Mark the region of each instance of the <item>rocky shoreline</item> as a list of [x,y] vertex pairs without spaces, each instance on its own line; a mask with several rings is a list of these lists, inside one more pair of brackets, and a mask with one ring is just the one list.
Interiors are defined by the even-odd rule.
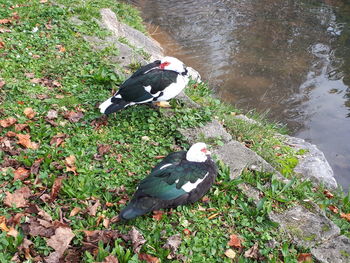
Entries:
[[[296,245],[303,247],[310,248],[312,254],[318,261],[331,263],[344,262],[350,262],[350,239],[340,233],[340,229],[331,221],[317,205],[308,200],[303,200],[307,205],[303,206],[298,205],[278,214],[273,212],[269,214],[270,219],[280,225],[280,229],[293,240]],[[84,36],[85,40],[89,42],[93,48],[98,49],[111,44],[116,46],[120,52],[119,56],[111,57],[110,61],[118,61],[123,67],[135,62],[145,63],[149,60],[153,60],[164,56],[163,51],[159,43],[140,32],[118,21],[116,15],[109,9],[100,9],[102,20],[98,22],[100,26],[110,31],[112,35],[103,40],[96,37]],[[219,138],[225,142],[223,146],[212,146],[214,154],[229,167],[232,179],[238,177],[245,168],[272,173],[278,179],[288,183],[289,180],[285,178],[260,156],[234,139],[217,120],[213,121],[200,128],[193,128],[180,131],[191,144],[203,138],[208,139]],[[337,189],[337,184],[333,172],[323,153],[315,146],[302,139],[283,135],[275,135],[284,137],[285,143],[296,150],[303,149],[304,154],[300,155],[299,164],[294,168],[295,173],[305,178],[312,180],[314,184],[323,183],[328,189]],[[258,189],[246,184],[240,184],[238,187],[257,204],[261,195]],[[184,93],[179,97],[190,107],[197,107],[196,103],[190,100]],[[147,57],[135,52],[133,48],[142,49],[151,56]],[[249,122],[254,121],[242,115],[236,117]],[[84,23],[76,18],[70,20],[75,24]],[[119,39],[127,39],[128,44],[122,43]]]

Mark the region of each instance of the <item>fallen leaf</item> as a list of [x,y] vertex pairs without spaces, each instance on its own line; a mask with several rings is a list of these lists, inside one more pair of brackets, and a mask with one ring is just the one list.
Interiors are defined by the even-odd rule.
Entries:
[[188,236],[191,235],[191,231],[188,229],[186,227],[183,231],[184,234]]
[[67,111],[64,116],[67,119],[71,122],[74,123],[78,122],[80,119],[84,117],[84,114],[80,111],[76,112],[72,111]]
[[153,211],[153,215],[152,216],[155,220],[159,221],[161,220],[164,213],[163,211],[157,210],[155,211]]
[[0,41],[0,49],[4,48],[5,47],[5,43],[2,41]]
[[76,167],[75,165],[76,159],[74,155],[70,155],[70,156],[65,158],[66,170],[67,172],[71,171],[72,172],[76,175],[77,174],[76,171]]
[[91,126],[93,126],[95,130],[99,130],[102,126],[106,126],[108,124],[108,120],[106,116],[107,115],[104,115],[100,117],[95,119],[91,122]]
[[165,249],[169,249],[171,251],[168,257],[170,256],[171,258],[168,259],[174,258],[173,257],[175,256],[175,252],[176,252],[181,243],[181,236],[180,234],[176,234],[174,235],[169,237],[166,242],[167,243],[163,245],[164,250]]
[[[11,30],[7,28],[0,27],[0,33],[7,33],[11,32]],[[1,84],[0,86],[1,88]]]
[[18,236],[18,232],[15,228],[11,227],[10,227],[9,231],[7,233],[8,236],[12,236],[16,238]]
[[[6,82],[0,79],[0,88],[2,88],[6,83]],[[1,29],[0,27],[0,31],[1,33]]]
[[27,72],[29,73],[24,73],[25,77],[30,78],[30,79],[34,78],[35,74],[33,73]]
[[157,155],[159,156],[154,156],[155,159],[162,159],[166,157],[165,155]]
[[15,132],[9,131],[6,133],[7,138],[8,137],[16,137],[17,134]]
[[91,216],[95,216],[97,212],[97,210],[100,205],[100,201],[98,200],[96,200],[95,204],[88,208],[88,214]]
[[23,181],[24,180],[29,177],[30,173],[30,171],[22,167],[19,167],[18,169],[14,171],[14,179],[13,179],[14,181],[19,180]]
[[[59,227],[55,230],[55,234],[48,239],[47,241],[47,245],[53,248],[55,251],[58,255],[60,258],[68,247],[70,245],[69,244],[73,238],[75,236],[70,228],[64,227]],[[50,257],[52,253],[48,256]]]
[[115,240],[121,236],[119,232],[116,230],[95,230],[93,231],[83,230],[86,236],[84,244],[86,247],[86,249],[96,248],[99,242],[100,241],[101,241],[105,244],[114,242],[114,240]]
[[313,256],[309,253],[300,253],[298,256],[297,261],[298,259],[298,263],[311,263],[313,262],[312,257]]
[[339,211],[337,207],[333,205],[331,205],[327,207],[332,211],[332,212],[337,214]]
[[[55,145],[55,147],[59,147],[64,141],[68,136],[68,135],[63,133],[59,133],[52,137],[52,139],[50,141],[50,145]],[[73,165],[74,167],[74,164]]]
[[111,146],[109,145],[99,144],[98,147],[98,152],[100,155],[104,155],[109,152],[110,152]]
[[350,213],[344,214],[346,213],[340,213],[340,217],[346,219],[349,223],[350,221]]
[[0,24],[8,24],[12,23],[12,20],[10,19],[0,19]]
[[248,258],[258,259],[259,257],[258,243],[255,243],[251,248],[247,250],[244,254],[245,257]]
[[117,258],[115,256],[111,255],[110,255],[106,257],[105,257],[104,261],[101,263],[117,263],[119,262]]
[[161,261],[156,257],[154,257],[148,254],[142,253],[138,255],[139,260],[143,260],[147,262],[148,263],[158,263]]
[[102,225],[106,228],[108,228],[110,223],[110,219],[108,218],[104,218],[103,221]]
[[9,225],[11,225],[15,226],[19,224],[21,220],[21,219],[24,215],[24,213],[17,213],[8,220]]
[[4,216],[0,216],[0,229],[3,231],[8,232],[9,230],[9,229],[6,224],[6,217]]
[[229,246],[237,248],[242,248],[241,241],[241,239],[236,235],[232,234],[231,236],[230,234],[230,239],[227,244]]
[[36,114],[34,110],[32,108],[28,107],[29,108],[25,108],[24,111],[25,116],[29,119],[30,119],[34,118],[35,114]]
[[227,249],[225,252],[226,257],[233,259],[236,257],[236,252],[231,249]]
[[56,119],[58,116],[58,114],[56,110],[49,110],[46,117],[50,120]]
[[28,124],[15,124],[15,130],[17,131],[21,131],[27,128],[29,128]]
[[19,189],[18,189],[13,193],[5,192],[6,194],[6,196],[4,200],[4,204],[10,207],[11,207],[14,205],[18,208],[26,207],[28,205],[27,198],[31,196],[31,192],[29,188],[26,186]]
[[62,185],[63,178],[57,177],[59,178],[56,178],[52,187],[51,192],[51,196],[50,194],[51,200],[52,201],[54,201],[56,198],[57,197]]
[[39,221],[39,219],[34,217],[28,217],[30,218],[26,220],[26,223],[22,224],[22,228],[25,234],[27,235],[34,236],[34,237],[39,236],[48,238],[54,235],[55,233],[55,229],[53,225],[49,222],[45,220],[43,220]]
[[14,117],[9,117],[9,118],[1,120],[0,121],[0,126],[4,128],[10,127],[11,126],[17,122],[17,119],[13,118]]
[[40,3],[47,3],[49,1],[47,0],[40,0]]
[[81,210],[81,208],[80,207],[76,207],[71,210],[73,211],[71,211],[69,216],[71,217],[77,215]]
[[36,160],[35,161],[33,164],[30,169],[30,173],[34,175],[38,175],[40,166],[42,162],[44,159],[45,158],[40,158]]
[[333,198],[335,196],[328,190],[324,190],[324,195],[329,199]]
[[65,52],[66,50],[64,46],[62,45],[56,45],[56,49],[57,48],[59,52]]
[[27,260],[31,260],[32,258],[30,254],[30,246],[34,244],[29,240],[26,238],[24,238],[22,244],[18,247],[18,251],[23,252],[24,252],[25,257]]
[[126,236],[126,241],[130,240],[132,241],[133,251],[134,253],[138,254],[140,251],[142,247],[142,246],[146,241],[140,232],[134,227],[132,227],[132,229],[128,232],[128,236]]
[[30,135],[28,134],[17,134],[17,137],[19,140],[17,143],[27,148],[33,149],[37,149],[38,147],[39,146],[35,143],[31,142],[30,137]]

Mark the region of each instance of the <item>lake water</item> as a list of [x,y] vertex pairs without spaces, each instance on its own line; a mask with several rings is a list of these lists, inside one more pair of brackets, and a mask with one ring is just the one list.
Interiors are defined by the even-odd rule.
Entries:
[[350,3],[345,0],[320,0],[316,1],[288,0],[183,0],[176,1],[161,0],[129,0],[139,8],[152,36],[162,44],[167,55],[175,56],[200,72],[204,80],[208,81],[221,99],[247,111],[254,109],[262,113],[267,112],[270,119],[287,125],[292,134],[315,144],[324,152],[334,171],[337,180],[346,190],[350,183]]

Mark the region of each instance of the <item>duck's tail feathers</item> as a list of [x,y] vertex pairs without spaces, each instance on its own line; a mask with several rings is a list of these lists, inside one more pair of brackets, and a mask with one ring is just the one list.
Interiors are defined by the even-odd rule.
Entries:
[[157,209],[159,206],[159,202],[160,200],[150,197],[143,197],[141,198],[133,199],[120,213],[119,217],[124,220],[129,220],[134,218],[138,216],[140,216]]
[[129,105],[129,103],[120,98],[115,97],[111,97],[105,101],[99,106],[100,110],[100,112],[107,115],[117,111],[123,109]]

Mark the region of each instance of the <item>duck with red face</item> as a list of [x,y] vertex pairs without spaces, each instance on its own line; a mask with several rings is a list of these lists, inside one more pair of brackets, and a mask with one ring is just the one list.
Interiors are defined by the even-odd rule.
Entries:
[[126,207],[120,212],[120,218],[124,220],[128,220],[145,214],[149,212],[163,208],[169,208],[196,202],[198,200],[207,193],[211,186],[214,182],[217,175],[217,168],[215,163],[211,158],[208,150],[206,144],[202,143],[196,143],[190,147],[189,151],[183,151],[171,153],[152,169],[151,173],[144,179],[140,182],[132,199]]
[[121,85],[119,89],[115,95],[108,99],[99,106],[101,113],[108,114],[124,109],[126,107],[137,104],[156,102],[165,102],[178,95],[186,86],[189,80],[190,74],[186,66],[179,60],[173,57],[165,57],[161,60],[157,60],[142,67],[123,83]]

